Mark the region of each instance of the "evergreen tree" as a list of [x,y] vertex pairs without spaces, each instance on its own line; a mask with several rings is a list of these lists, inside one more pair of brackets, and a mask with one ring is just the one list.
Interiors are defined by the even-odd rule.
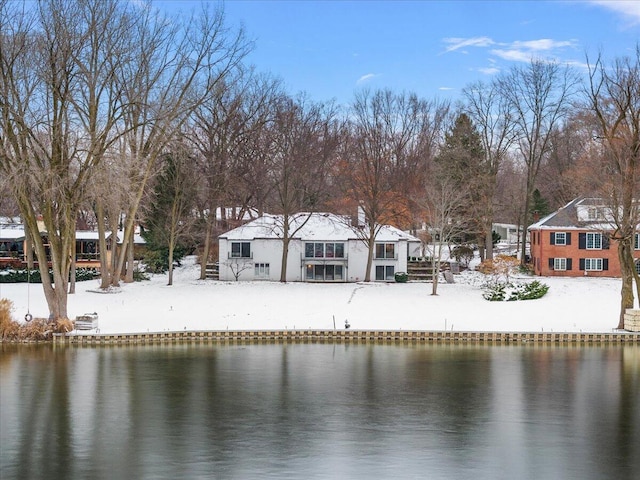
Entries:
[[485,177],[483,169],[483,163],[485,155],[480,136],[471,120],[467,114],[461,113],[457,118],[450,132],[445,135],[445,139],[439,155],[435,158],[437,169],[436,176],[452,188],[466,193],[464,201],[456,213],[459,217],[457,220],[470,226],[469,235],[481,239],[482,232],[476,206],[484,193]]
[[169,271],[169,285],[172,285],[173,262],[179,260],[193,249],[189,241],[190,230],[194,220],[191,214],[195,203],[195,197],[196,191],[193,179],[194,160],[182,150],[178,149],[163,157],[162,169],[156,181],[151,202],[145,220],[145,230],[143,235],[147,243],[147,254],[144,259],[148,268],[156,273]]

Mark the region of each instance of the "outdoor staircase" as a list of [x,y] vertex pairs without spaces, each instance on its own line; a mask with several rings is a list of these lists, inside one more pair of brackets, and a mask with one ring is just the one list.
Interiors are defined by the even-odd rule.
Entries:
[[212,264],[207,264],[206,267],[205,272],[207,280],[208,279],[213,279],[218,280],[219,278],[219,265],[216,263]]
[[[416,260],[410,260],[407,264],[407,268],[408,280],[419,281],[431,281],[432,279],[434,267],[432,261]],[[440,272],[443,272],[455,270],[449,262],[440,262]],[[459,273],[455,271],[452,273]]]

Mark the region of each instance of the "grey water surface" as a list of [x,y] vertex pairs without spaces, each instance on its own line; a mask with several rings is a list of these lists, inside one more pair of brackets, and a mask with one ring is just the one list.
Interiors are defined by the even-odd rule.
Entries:
[[526,346],[347,344],[205,344],[106,347],[0,346],[0,479],[403,479],[640,479],[640,346]]

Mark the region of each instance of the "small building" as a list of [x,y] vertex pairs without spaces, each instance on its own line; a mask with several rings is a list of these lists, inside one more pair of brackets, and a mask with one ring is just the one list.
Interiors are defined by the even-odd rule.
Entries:
[[[367,247],[359,235],[359,227],[352,225],[350,218],[328,213],[297,213],[290,218],[292,237],[289,244],[286,279],[291,282],[357,282],[365,278],[368,254]],[[239,280],[280,280],[283,249],[283,218],[279,215],[264,215],[256,219],[219,236],[219,278],[226,281]],[[371,279],[381,281],[393,281],[396,272],[407,272],[407,258],[418,254],[420,247],[419,239],[394,227],[386,225],[381,227],[376,239]]]
[[[531,259],[535,274],[543,276],[588,276],[621,277],[616,241],[610,237],[613,231],[610,210],[601,199],[579,197],[558,210],[529,226]],[[634,254],[636,270],[640,273],[640,233],[634,233]]]

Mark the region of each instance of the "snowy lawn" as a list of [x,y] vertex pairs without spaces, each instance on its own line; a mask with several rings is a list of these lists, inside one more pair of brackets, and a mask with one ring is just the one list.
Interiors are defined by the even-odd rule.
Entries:
[[[97,293],[97,280],[77,283],[77,293],[69,296],[69,318],[92,312],[98,313],[100,333],[123,333],[192,330],[328,329],[343,327],[346,319],[354,330],[421,330],[554,332],[611,332],[618,324],[621,280],[600,278],[517,278],[521,281],[539,280],[551,287],[546,296],[537,300],[509,302],[489,302],[482,297],[483,276],[475,271],[455,276],[455,284],[440,283],[437,296],[431,296],[431,283],[310,284],[306,283],[239,282],[198,281],[199,267],[189,258],[174,273],[174,286],[166,286],[167,275],[154,275],[150,281],[124,285],[116,293]],[[10,299],[14,305],[14,317],[21,320],[28,310],[36,317],[48,317],[48,311],[40,284],[0,284],[0,296]]]

